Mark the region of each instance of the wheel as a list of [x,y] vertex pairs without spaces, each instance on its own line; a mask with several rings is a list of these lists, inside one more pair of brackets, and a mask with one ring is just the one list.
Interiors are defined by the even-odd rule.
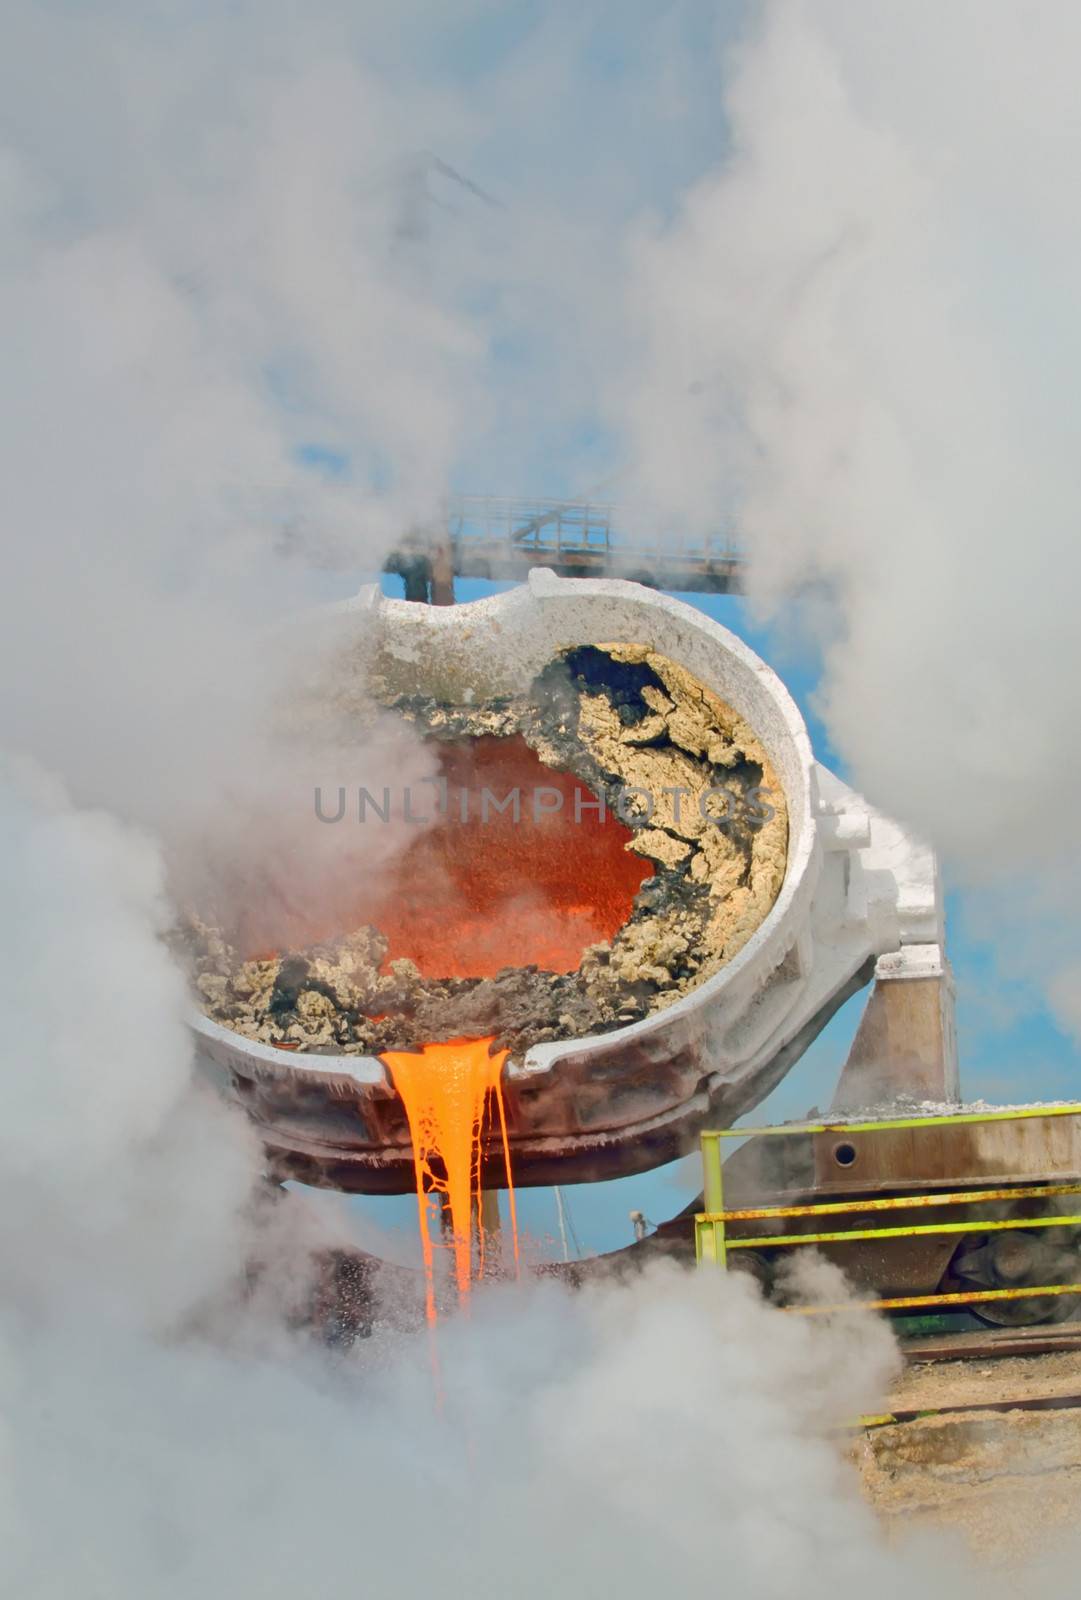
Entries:
[[[975,1234],[965,1237],[950,1265],[949,1276],[960,1290],[1014,1289],[1078,1280],[1080,1236],[1075,1228],[1026,1229],[1021,1227],[988,1234]],[[972,1304],[970,1310],[987,1324],[1004,1327],[1049,1324],[1069,1320],[1081,1305],[1081,1295],[1057,1295],[998,1300]]]

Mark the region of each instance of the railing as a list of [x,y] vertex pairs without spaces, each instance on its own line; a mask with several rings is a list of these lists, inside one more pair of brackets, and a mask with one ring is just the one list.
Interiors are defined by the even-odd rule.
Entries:
[[625,557],[639,555],[654,562],[674,557],[698,561],[740,561],[742,550],[729,532],[687,537],[670,532],[644,537],[630,531],[633,521],[627,509],[613,502],[528,500],[484,496],[456,496],[448,501],[446,511],[447,529],[453,541],[508,544],[526,550],[541,550],[559,555],[585,552]]
[[[1041,1200],[1081,1194],[1081,1182],[1039,1182],[998,1187],[804,1204],[727,1208],[724,1203],[722,1139],[834,1133],[845,1135],[1073,1115],[1081,1115],[1081,1103],[980,1113],[951,1113],[932,1116],[852,1122],[820,1122],[705,1132],[701,1135],[705,1210],[695,1217],[697,1261],[727,1269],[729,1252],[745,1249],[786,1249],[803,1246],[1024,1229],[1081,1226],[1081,1215],[1050,1214],[1005,1220],[971,1217],[959,1221],[793,1233],[729,1235],[730,1223],[880,1213],[929,1207],[966,1206],[1024,1199]],[[912,1310],[955,1307],[1005,1300],[1031,1299],[1081,1293],[1081,1283],[1069,1283],[855,1300],[843,1306],[800,1306],[785,1308],[808,1314],[853,1310]]]

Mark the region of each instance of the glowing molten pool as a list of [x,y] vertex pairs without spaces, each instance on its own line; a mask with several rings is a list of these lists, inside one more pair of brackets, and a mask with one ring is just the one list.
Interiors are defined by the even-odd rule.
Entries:
[[[636,893],[653,871],[652,863],[625,848],[632,832],[609,812],[602,818],[596,796],[573,775],[546,767],[520,736],[509,738],[486,737],[442,749],[442,771],[447,783],[447,816],[425,830],[401,858],[395,876],[367,917],[389,939],[389,958],[409,957],[427,977],[489,977],[505,967],[535,965],[554,972],[576,971],[587,944],[610,940],[630,917]],[[485,791],[498,803],[519,794],[518,814],[480,803]]]
[[[334,833],[343,844],[328,870],[294,869],[289,847],[269,859],[269,882],[258,896],[247,897],[233,935],[246,956],[264,959],[287,949],[300,950],[364,926],[375,926],[388,940],[387,960],[410,958],[426,978],[487,978],[506,967],[535,966],[561,974],[576,971],[588,944],[610,940],[629,919],[637,891],[654,870],[651,862],[626,848],[633,834],[577,777],[546,766],[518,735],[504,738],[488,737],[437,746],[447,803],[440,815],[437,788],[419,784],[409,796],[414,836],[385,872],[374,879],[370,852],[359,855],[347,847],[348,831]],[[390,818],[401,839],[401,795]],[[384,826],[377,816],[369,816],[368,829]]]

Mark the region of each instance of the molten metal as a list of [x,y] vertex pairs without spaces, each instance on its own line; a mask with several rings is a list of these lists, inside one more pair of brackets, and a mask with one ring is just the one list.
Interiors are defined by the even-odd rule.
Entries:
[[438,751],[447,804],[439,815],[435,789],[422,788],[412,798],[416,822],[427,822],[384,879],[373,882],[369,858],[341,853],[335,877],[291,875],[287,895],[260,896],[241,909],[235,938],[247,959],[274,959],[281,951],[300,950],[367,925],[378,929],[388,942],[387,962],[407,957],[427,979],[487,979],[505,968],[531,965],[559,974],[576,971],[588,945],[610,941],[631,916],[637,892],[654,871],[653,862],[627,848],[634,835],[577,776],[545,765],[520,735],[442,744]]
[[430,1195],[442,1196],[450,1224],[450,1239],[460,1305],[467,1302],[474,1275],[473,1236],[474,1217],[479,1245],[478,1273],[484,1266],[484,1234],[480,1219],[481,1149],[493,1102],[498,1118],[506,1167],[514,1258],[518,1264],[518,1236],[501,1081],[507,1050],[490,1053],[492,1038],[425,1045],[419,1052],[388,1052],[382,1057],[405,1106],[411,1134],[426,1288],[426,1314],[431,1323],[436,1317],[434,1250],[430,1229]]
[[[442,770],[448,785],[448,816],[421,834],[403,858],[387,891],[339,929],[367,920],[389,939],[388,959],[409,957],[425,976],[441,978],[490,978],[503,968],[533,965],[555,973],[575,972],[588,945],[612,939],[629,918],[637,892],[653,871],[653,863],[626,848],[634,834],[609,812],[602,817],[597,797],[573,774],[545,766],[520,736],[504,738],[484,737],[443,749]],[[500,802],[518,793],[518,813],[480,802],[487,793]],[[534,807],[533,797],[544,788],[553,796],[550,810]]]

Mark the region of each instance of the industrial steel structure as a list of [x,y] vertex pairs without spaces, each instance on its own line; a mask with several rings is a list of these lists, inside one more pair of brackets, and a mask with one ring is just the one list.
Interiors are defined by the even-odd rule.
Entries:
[[[1051,1322],[1073,1315],[1081,1301],[1077,1244],[1081,1218],[1081,1104],[1064,1104],[849,1120],[837,1119],[740,1130],[709,1130],[702,1133],[703,1209],[694,1219],[698,1263],[728,1268],[734,1251],[771,1292],[781,1260],[799,1247],[815,1247],[839,1266],[862,1297],[840,1306],[793,1304],[802,1313],[858,1308],[903,1313],[975,1309],[984,1320],[1008,1325]],[[722,1161],[722,1141],[747,1140],[727,1162]]]
[[384,569],[403,578],[406,599],[452,604],[454,577],[521,582],[536,568],[548,568],[563,577],[620,577],[666,591],[728,594],[741,592],[744,557],[730,530],[695,536],[669,531],[642,533],[629,509],[612,502],[531,500],[480,496],[456,496],[447,500],[441,528],[415,531],[388,559]]

